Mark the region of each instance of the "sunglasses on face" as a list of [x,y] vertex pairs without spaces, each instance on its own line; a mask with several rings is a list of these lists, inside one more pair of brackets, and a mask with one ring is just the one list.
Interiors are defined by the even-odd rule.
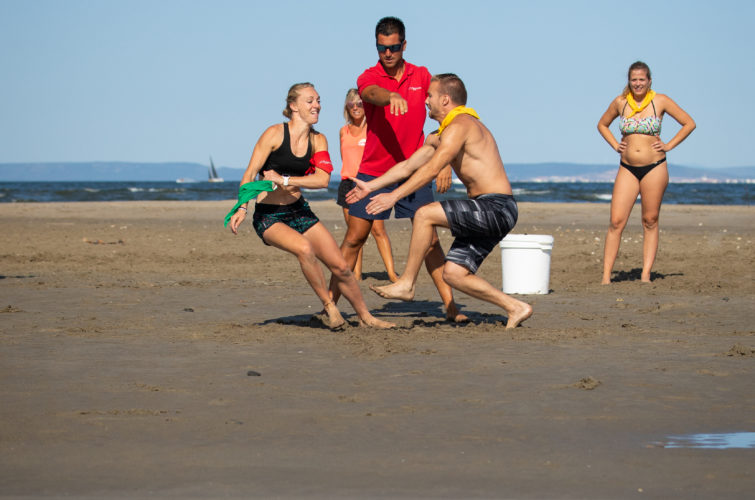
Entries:
[[377,50],[380,54],[386,52],[389,48],[391,52],[398,52],[402,50],[402,48],[403,42],[398,44],[388,45],[376,44]]
[[361,101],[354,101],[356,102],[351,102],[347,104],[347,107],[350,108],[362,108],[363,106],[363,102]]

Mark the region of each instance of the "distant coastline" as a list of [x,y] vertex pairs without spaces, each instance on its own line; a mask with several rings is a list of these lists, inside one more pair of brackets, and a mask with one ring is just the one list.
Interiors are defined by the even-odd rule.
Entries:
[[[173,181],[184,178],[203,179],[207,177],[208,165],[187,162],[155,163],[114,162],[48,162],[44,163],[0,163],[0,182],[28,182],[32,181],[51,182],[65,182],[88,181],[96,182],[121,181]],[[550,162],[526,164],[510,163],[505,165],[511,181],[517,182],[613,182],[618,165],[604,165]],[[755,166],[745,167],[721,167],[705,168],[676,165],[672,163],[669,167],[672,183],[755,183]],[[238,182],[243,174],[243,168],[218,167],[218,174],[228,182]]]

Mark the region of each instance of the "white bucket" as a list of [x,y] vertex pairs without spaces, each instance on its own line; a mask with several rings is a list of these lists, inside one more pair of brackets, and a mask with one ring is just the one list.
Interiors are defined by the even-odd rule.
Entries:
[[549,293],[550,259],[554,238],[550,235],[536,235],[508,234],[499,244],[502,250],[502,288],[504,293],[513,294],[545,294]]

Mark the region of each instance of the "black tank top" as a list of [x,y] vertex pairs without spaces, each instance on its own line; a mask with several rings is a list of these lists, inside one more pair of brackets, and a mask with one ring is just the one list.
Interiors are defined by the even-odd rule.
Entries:
[[283,141],[279,147],[271,152],[261,170],[263,172],[267,170],[272,170],[280,175],[293,176],[304,176],[307,170],[311,168],[310,160],[312,151],[312,144],[309,140],[306,153],[304,157],[298,157],[293,154],[291,149],[289,128],[287,123],[283,123],[284,135]]

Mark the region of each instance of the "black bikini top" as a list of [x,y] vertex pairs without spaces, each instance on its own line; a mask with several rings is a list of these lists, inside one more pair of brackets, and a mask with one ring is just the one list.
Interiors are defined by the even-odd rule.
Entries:
[[312,155],[312,142],[309,141],[306,153],[303,157],[298,157],[293,154],[291,150],[290,137],[288,123],[283,123],[284,137],[281,145],[270,153],[265,163],[261,168],[261,172],[272,170],[280,175],[287,176],[304,176],[311,167],[310,159]]

